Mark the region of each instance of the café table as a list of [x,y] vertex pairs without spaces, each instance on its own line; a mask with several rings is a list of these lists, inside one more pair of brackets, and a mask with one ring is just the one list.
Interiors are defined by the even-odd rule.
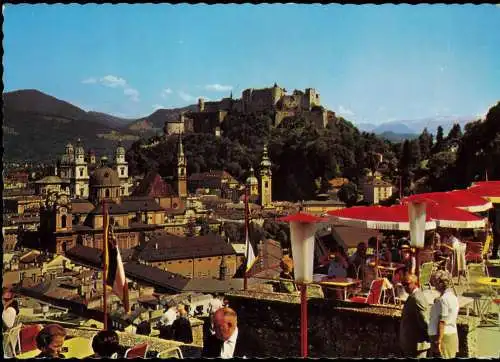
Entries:
[[[81,337],[73,337],[64,341],[62,354],[67,358],[75,358],[79,359],[86,358],[92,356],[94,352],[91,345],[91,341],[89,339]],[[16,358],[21,359],[29,359],[34,358],[41,352],[38,348],[34,350],[30,351],[17,355]]]
[[394,277],[397,272],[402,269],[405,268],[405,265],[400,263],[386,263],[382,262],[377,265],[377,274],[381,277],[391,276],[392,281]]
[[321,286],[329,289],[342,290],[343,292],[344,300],[347,300],[347,293],[348,289],[357,286],[361,283],[361,280],[349,278],[331,277],[326,276],[319,283]]
[[[496,277],[481,277],[477,279],[477,283],[483,285],[488,286],[492,290],[493,294],[491,295],[487,295],[483,305],[480,311],[481,316],[481,320],[486,322],[491,321],[487,317],[487,313],[493,304],[498,304],[494,301],[497,300],[500,295],[500,278]],[[496,325],[500,324],[500,318],[493,321]]]

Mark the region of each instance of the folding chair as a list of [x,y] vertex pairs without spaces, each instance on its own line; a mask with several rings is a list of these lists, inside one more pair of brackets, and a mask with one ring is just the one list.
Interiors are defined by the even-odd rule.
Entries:
[[38,324],[32,325],[25,325],[20,329],[19,334],[19,340],[20,352],[23,353],[35,350],[37,349],[36,338],[37,334],[42,330],[42,326]]
[[183,359],[184,358],[182,352],[182,351],[179,347],[175,347],[170,349],[164,350],[158,353],[156,357],[162,359],[170,358],[174,358]]
[[425,286],[429,287],[430,289],[430,281],[433,270],[434,272],[435,266],[434,262],[427,262],[422,264],[421,263],[420,269],[419,284],[421,289],[423,290]]
[[384,279],[376,279],[372,281],[369,292],[367,296],[354,296],[348,299],[349,301],[357,303],[368,304],[380,304],[381,299],[382,295],[382,291],[384,283]]
[[148,347],[148,343],[143,343],[134,346],[126,350],[124,357],[124,358],[128,359],[139,358],[146,358],[146,355]]
[[465,258],[466,262],[471,262],[478,263],[483,261],[483,243],[481,242],[475,242],[467,241],[466,244]]
[[20,331],[23,325],[19,324],[7,331],[3,333],[3,340],[4,358],[12,358],[16,357],[20,350],[19,341],[20,343]]
[[469,277],[467,283],[467,288],[462,295],[465,297],[469,297],[474,299],[473,308],[475,314],[483,320],[488,309],[492,302],[492,298],[495,294],[491,288],[487,286],[477,283],[478,278],[488,276],[487,269],[485,269],[484,263],[472,263],[467,265],[468,273]]

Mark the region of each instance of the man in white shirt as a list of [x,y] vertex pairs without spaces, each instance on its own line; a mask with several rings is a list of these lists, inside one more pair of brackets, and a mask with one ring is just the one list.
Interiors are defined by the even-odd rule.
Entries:
[[433,344],[434,352],[438,354],[443,358],[455,358],[459,348],[457,327],[456,323],[459,309],[458,299],[452,289],[453,282],[450,273],[443,270],[439,270],[433,276],[430,283],[441,293],[440,297],[436,299],[431,309],[428,333]]
[[203,346],[202,357],[215,358],[250,357],[260,357],[264,355],[264,349],[260,341],[253,336],[238,329],[237,320],[237,314],[232,308],[224,307],[216,311],[213,318],[214,324],[215,334],[209,336]]

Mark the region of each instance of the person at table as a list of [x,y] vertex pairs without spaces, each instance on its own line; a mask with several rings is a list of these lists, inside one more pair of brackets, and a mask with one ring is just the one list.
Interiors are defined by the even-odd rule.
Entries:
[[344,256],[339,246],[335,246],[332,250],[330,257],[330,260],[328,270],[328,277],[332,277],[343,278],[347,277],[347,270],[349,266],[348,262]]
[[114,331],[108,330],[104,330],[99,332],[93,337],[92,344],[92,348],[95,354],[90,357],[95,358],[120,358],[124,356],[126,348],[119,344],[119,339],[118,334]]
[[435,301],[431,309],[428,331],[431,340],[433,356],[448,359],[455,358],[458,351],[459,341],[458,342],[457,320],[459,308],[458,299],[453,290],[453,282],[451,274],[445,270],[438,270],[432,276],[430,282],[432,286],[441,294]]
[[177,310],[174,305],[173,307],[168,307],[162,317],[161,317],[159,329],[160,333],[159,334],[159,338],[160,338],[168,340],[172,340],[173,338],[173,326],[172,326],[177,317]]
[[185,343],[192,343],[193,341],[192,327],[189,320],[188,315],[185,304],[180,303],[177,307],[178,316],[176,320],[172,324],[174,340],[179,341]]
[[285,255],[280,262],[281,271],[280,274],[279,290],[277,291],[284,293],[294,293],[297,289],[297,288],[294,282],[293,267],[293,260],[287,255]]
[[357,246],[357,250],[353,253],[349,259],[349,263],[355,267],[356,268],[358,268],[366,263],[367,254],[366,256],[367,247],[365,243],[364,242],[360,242]]
[[410,358],[425,358],[428,350],[430,346],[428,332],[428,319],[429,312],[428,303],[424,294],[418,287],[418,276],[406,273],[403,278],[402,285],[408,296],[403,308],[401,317],[399,339],[401,348],[405,357]]
[[61,353],[65,338],[67,333],[63,327],[58,324],[48,324],[37,334],[36,338],[36,342],[37,348],[42,352],[35,358],[65,358],[65,356]]
[[379,256],[381,260],[382,261],[386,263],[391,263],[392,261],[392,255],[391,250],[388,244],[384,242],[382,245],[380,253],[380,256]]

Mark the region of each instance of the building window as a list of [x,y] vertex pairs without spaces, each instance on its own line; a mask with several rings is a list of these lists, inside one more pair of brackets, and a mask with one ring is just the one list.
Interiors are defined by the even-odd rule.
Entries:
[[265,181],[265,188],[268,188],[269,186],[269,185],[268,181]]
[[84,188],[81,188],[80,191],[80,195],[84,195]]
[[121,166],[120,173],[121,171],[121,176],[124,176],[125,172],[125,169],[122,167]]
[[110,191],[111,190],[107,189],[105,191],[105,197],[108,198],[110,197]]
[[61,220],[61,226],[62,228],[66,228],[67,224],[67,217],[66,215],[62,215]]
[[84,173],[84,169],[82,168],[80,168],[79,172],[80,170],[80,177],[83,177]]
[[124,194],[124,187],[121,187],[120,192],[123,197]]

